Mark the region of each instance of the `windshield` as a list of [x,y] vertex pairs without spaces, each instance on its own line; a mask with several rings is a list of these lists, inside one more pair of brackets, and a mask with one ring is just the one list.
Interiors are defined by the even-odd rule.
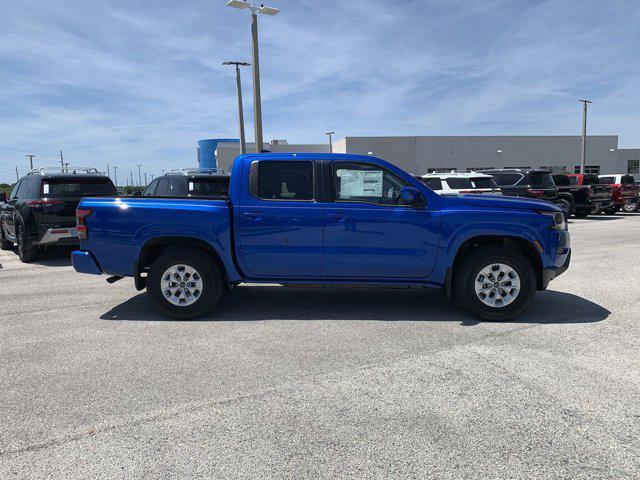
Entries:
[[531,186],[536,187],[547,188],[551,188],[555,186],[552,178],[550,174],[546,172],[538,172],[530,174],[531,178]]
[[217,196],[228,196],[229,184],[230,179],[228,178],[197,178],[189,180],[189,193],[194,195]]
[[59,179],[48,179],[43,181],[42,188],[42,196],[49,198],[79,198],[85,196],[117,196],[117,192],[112,182],[107,178],[74,178],[70,179],[64,178]]

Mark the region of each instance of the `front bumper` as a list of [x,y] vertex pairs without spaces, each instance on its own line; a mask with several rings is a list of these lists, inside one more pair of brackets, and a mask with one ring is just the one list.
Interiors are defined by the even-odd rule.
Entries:
[[72,264],[74,268],[77,272],[82,273],[97,275],[101,275],[102,271],[96,260],[90,252],[82,250],[72,251]]
[[571,259],[571,249],[569,248],[564,262],[561,266],[554,268],[546,268],[542,270],[542,290],[545,290],[550,282],[552,280],[566,271],[569,267]]

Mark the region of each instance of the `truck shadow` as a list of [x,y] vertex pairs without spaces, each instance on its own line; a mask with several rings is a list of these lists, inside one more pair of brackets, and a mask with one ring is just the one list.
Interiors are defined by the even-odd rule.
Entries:
[[[320,320],[348,320],[458,322],[464,326],[471,326],[483,322],[451,301],[440,290],[356,289],[329,289],[289,288],[273,286],[242,286],[231,292],[225,292],[212,313],[194,321],[240,321],[295,320],[307,321]],[[597,304],[572,294],[549,290],[545,292],[539,292],[529,309],[514,322],[537,324],[563,324],[599,322],[607,318],[611,312]],[[139,294],[101,315],[101,319],[114,321],[174,321],[157,312],[145,294]]]
[[53,247],[46,250],[40,251],[36,260],[31,263],[51,267],[64,267],[72,265],[71,258],[71,253],[74,248],[62,247]]

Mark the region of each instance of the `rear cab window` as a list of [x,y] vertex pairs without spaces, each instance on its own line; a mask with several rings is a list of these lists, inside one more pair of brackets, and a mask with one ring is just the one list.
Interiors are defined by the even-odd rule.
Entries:
[[117,196],[117,192],[112,182],[107,178],[50,178],[42,180],[41,195],[47,198],[80,198],[84,196]]

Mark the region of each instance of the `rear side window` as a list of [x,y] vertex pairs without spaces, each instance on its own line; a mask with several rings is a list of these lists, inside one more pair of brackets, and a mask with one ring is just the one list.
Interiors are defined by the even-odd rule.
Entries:
[[438,191],[443,189],[441,179],[437,178],[423,178],[422,181],[430,188],[435,191]]
[[489,177],[475,177],[471,179],[472,185],[476,188],[495,188],[498,186],[497,185],[493,178]]
[[564,175],[553,175],[553,180],[556,186],[569,186],[572,184],[571,183],[568,177]]
[[313,162],[307,161],[259,161],[252,164],[252,176],[257,175],[257,182],[255,177],[250,185],[251,193],[258,198],[268,200],[308,201],[313,199]]
[[499,173],[495,174],[491,174],[495,179],[496,183],[500,186],[512,186],[519,182],[523,177],[523,175],[516,173]]
[[470,178],[463,178],[449,177],[451,178],[446,178],[446,182],[451,189],[456,189],[473,188]]
[[596,185],[600,183],[601,183],[599,179],[596,175],[585,175],[584,177],[583,184],[586,185]]
[[609,184],[607,185],[615,184],[616,182],[616,178],[613,176],[606,176],[602,177],[599,177],[600,183],[603,184]]
[[51,198],[79,198],[85,196],[117,196],[117,192],[111,181],[107,178],[97,178],[93,179],[89,178],[80,179],[72,178],[63,178],[57,179],[43,179],[41,193],[44,197]]
[[212,178],[194,178],[189,180],[188,188],[189,194],[207,196],[228,196],[230,178],[218,177],[214,177]]
[[531,186],[535,187],[550,188],[555,186],[553,179],[549,173],[544,173],[539,172],[530,174],[531,180]]
[[159,180],[154,196],[186,196],[187,194],[186,177],[164,177]]

